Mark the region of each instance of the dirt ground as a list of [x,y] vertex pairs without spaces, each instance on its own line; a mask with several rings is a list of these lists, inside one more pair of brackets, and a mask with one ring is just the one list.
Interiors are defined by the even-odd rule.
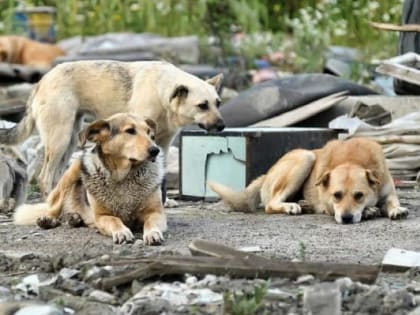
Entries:
[[[158,254],[179,254],[190,255],[188,244],[198,238],[219,242],[235,247],[258,247],[261,255],[282,258],[286,260],[303,259],[310,261],[373,264],[380,264],[385,253],[391,246],[411,250],[420,250],[420,191],[413,189],[399,190],[400,202],[411,210],[408,219],[393,222],[387,218],[378,218],[351,225],[338,225],[332,217],[324,215],[304,215],[298,216],[230,213],[222,203],[179,202],[179,207],[166,210],[168,218],[168,232],[163,246],[146,247],[141,240],[141,233],[136,234],[139,240],[131,244],[113,245],[111,238],[102,236],[92,229],[62,226],[49,230],[42,230],[37,227],[17,227],[12,225],[10,218],[0,216],[0,314],[6,314],[2,303],[27,299],[64,307],[62,314],[131,314],[305,314],[305,292],[320,292],[321,296],[315,296],[315,302],[321,301],[324,306],[333,307],[335,298],[340,299],[336,311],[311,312],[315,314],[338,314],[340,307],[343,314],[420,314],[420,308],[414,310],[420,303],[420,272],[415,269],[409,272],[392,274],[381,273],[375,285],[366,285],[343,278],[333,282],[328,290],[319,289],[317,279],[310,278],[302,282],[284,279],[271,279],[268,283],[261,280],[229,279],[224,277],[197,279],[188,275],[183,279],[172,280],[156,279],[138,283],[134,281],[128,286],[105,292],[95,290],[87,279],[90,270],[99,270],[98,277],[104,269],[88,265],[88,261],[106,259],[103,257],[138,256]],[[25,293],[15,284],[23,283],[28,275],[40,277],[44,281],[55,279],[36,294]],[[256,289],[261,283],[268,288],[257,312],[252,310]],[[246,303],[232,294],[226,301],[226,292],[241,292],[249,297]],[[185,300],[201,298],[200,302],[179,305],[182,294]],[[226,312],[230,304],[238,308],[245,303],[245,310]],[[329,297],[323,294],[329,290],[334,293]],[[67,278],[59,275],[76,272]]]
[[[325,215],[309,215],[293,216],[285,215],[247,214],[226,212],[226,207],[219,203],[189,202],[181,202],[179,207],[166,210],[168,218],[168,228],[165,245],[158,247],[145,247],[140,240],[133,244],[113,245],[111,239],[100,235],[92,229],[84,228],[75,229],[63,226],[50,230],[42,230],[37,227],[15,227],[6,218],[0,219],[0,233],[1,237],[0,252],[19,256],[28,253],[38,255],[67,254],[85,252],[90,255],[97,255],[136,251],[148,253],[167,251],[189,254],[188,245],[193,239],[200,238],[220,242],[234,247],[257,246],[267,255],[288,259],[300,258],[304,253],[306,261],[317,261],[372,264],[379,264],[388,248],[395,247],[411,250],[420,250],[420,191],[403,189],[399,191],[401,204],[409,208],[410,213],[407,219],[399,221],[392,221],[386,218],[379,218],[352,225],[338,225],[333,218]],[[141,240],[141,232],[136,235]]]

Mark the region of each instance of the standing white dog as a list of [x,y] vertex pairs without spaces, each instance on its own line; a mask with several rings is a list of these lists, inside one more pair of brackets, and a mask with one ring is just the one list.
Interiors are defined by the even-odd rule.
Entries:
[[93,113],[98,119],[108,117],[116,113],[129,113],[152,119],[157,123],[156,143],[166,152],[173,137],[179,128],[194,123],[207,130],[223,130],[224,123],[217,109],[221,102],[217,91],[221,84],[223,77],[222,73],[206,81],[185,72],[169,63],[156,61],[148,62],[88,61],[80,61],[60,64],[45,75],[34,89],[27,103],[26,115],[20,123],[11,129],[0,129],[0,144],[15,144],[24,140],[30,135],[34,127],[38,129],[45,152],[43,166],[39,177],[40,187],[44,194],[49,193],[57,182],[77,142],[78,116],[85,112]]

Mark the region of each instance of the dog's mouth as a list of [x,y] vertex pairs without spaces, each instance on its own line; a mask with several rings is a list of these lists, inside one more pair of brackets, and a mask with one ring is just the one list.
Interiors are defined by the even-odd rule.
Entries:
[[142,163],[144,161],[142,160],[137,159],[135,158],[131,158],[127,159],[129,160],[131,164],[136,165],[138,165]]
[[206,125],[202,123],[198,123],[198,126],[202,129],[206,130],[207,131],[214,131],[221,132],[225,128],[225,124],[223,120],[221,119],[220,118],[217,122],[211,125]]
[[350,213],[342,214],[336,213],[334,216],[337,223],[342,224],[346,224],[344,225],[358,223],[361,221],[361,213],[357,212],[358,213]]

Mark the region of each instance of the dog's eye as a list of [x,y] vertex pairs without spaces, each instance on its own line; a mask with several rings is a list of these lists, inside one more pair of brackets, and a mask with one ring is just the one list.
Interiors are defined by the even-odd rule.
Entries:
[[338,201],[342,199],[343,195],[343,193],[339,191],[337,192],[336,192],[333,194],[334,198]]
[[356,201],[360,201],[364,196],[365,195],[361,192],[355,192],[354,194],[354,198]]
[[198,107],[202,110],[208,110],[209,108],[208,102],[205,102],[198,105]]
[[147,133],[153,141],[154,139],[155,141],[155,135],[153,134],[151,129],[149,129],[148,128]]
[[218,100],[216,100],[216,107],[219,108],[221,104],[221,102],[218,98]]
[[136,130],[133,128],[129,128],[125,130],[125,133],[132,134],[130,135],[135,135],[136,134]]

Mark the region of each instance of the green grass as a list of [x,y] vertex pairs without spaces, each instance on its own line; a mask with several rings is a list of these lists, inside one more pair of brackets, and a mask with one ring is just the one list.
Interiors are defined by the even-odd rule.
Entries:
[[[319,71],[323,64],[323,55],[325,48],[331,45],[340,45],[358,48],[362,53],[363,62],[367,63],[374,59],[382,59],[395,55],[398,41],[397,33],[376,30],[369,26],[369,21],[397,23],[401,21],[402,0],[287,0],[281,1],[273,0],[88,0],[26,0],[27,5],[49,5],[57,7],[57,34],[59,39],[77,35],[86,36],[114,32],[147,32],[170,36],[197,34],[202,38],[212,35],[219,39],[223,56],[235,54],[243,56],[249,60],[263,56],[271,52],[280,50],[294,55],[291,65],[283,66],[285,70],[296,72],[305,72]],[[13,29],[13,12],[19,0],[0,0],[0,33],[9,34]],[[232,25],[252,36],[237,50],[231,46]],[[255,34],[267,33],[266,40],[255,40]]]
[[257,313],[261,308],[268,290],[269,282],[261,285],[256,285],[251,293],[246,294],[246,293],[241,294],[235,293],[229,291],[224,294],[225,314],[238,315],[253,315]]

